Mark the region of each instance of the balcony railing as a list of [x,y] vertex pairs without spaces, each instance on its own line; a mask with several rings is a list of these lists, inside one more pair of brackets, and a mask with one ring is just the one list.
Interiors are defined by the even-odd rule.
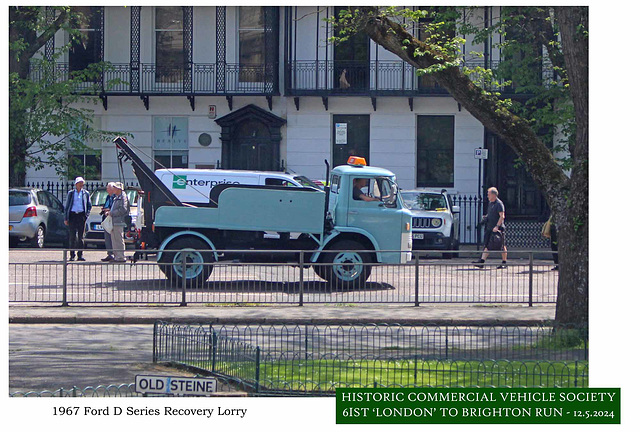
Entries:
[[[108,95],[211,95],[215,94],[226,95],[273,95],[278,93],[276,66],[261,64],[257,65],[235,64],[193,64],[190,68],[179,65],[162,67],[155,64],[141,63],[138,68],[127,64],[111,64],[105,68],[100,79],[93,82],[81,82],[76,85],[75,91],[80,92],[96,91]],[[52,74],[45,70],[47,66],[37,65],[31,68],[30,75],[32,80],[39,81],[46,79],[59,82],[68,80],[71,74],[68,63],[56,63]]]
[[[352,61],[304,60],[289,62],[286,66],[286,94],[295,96],[310,95],[391,95],[403,96],[424,95],[448,95],[447,91],[443,88],[429,75],[417,76],[416,68],[401,60],[392,61],[380,60],[365,62]],[[513,88],[507,87],[502,87],[494,82],[483,82],[478,75],[472,73],[470,77],[481,85],[487,90],[500,90],[508,94],[515,92]],[[483,59],[465,62],[464,67],[473,69],[479,66],[486,68],[490,66],[493,70],[499,65],[499,61],[494,61],[487,65]]]

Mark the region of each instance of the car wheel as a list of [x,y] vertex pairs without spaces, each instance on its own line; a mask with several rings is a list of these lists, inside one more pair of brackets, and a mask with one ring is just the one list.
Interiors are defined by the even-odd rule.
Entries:
[[361,252],[366,248],[357,241],[347,240],[343,240],[331,245],[330,250],[335,252],[324,253],[320,260],[326,265],[318,267],[322,274],[322,278],[328,281],[331,288],[347,290],[359,289],[364,288],[365,283],[371,272],[371,264],[373,260],[371,253]]
[[[452,250],[458,251],[460,246],[460,245],[459,241],[456,241],[454,247],[453,245]],[[461,255],[457,252],[455,253],[448,254],[452,257],[450,258],[459,258],[459,255]]]
[[[188,288],[202,287],[205,284],[213,269],[214,255],[210,247],[203,241],[196,238],[191,237],[187,238],[179,238],[169,244],[166,249],[172,252],[163,252],[159,262],[160,269],[171,281],[175,282],[178,286],[182,286],[183,281],[185,280]],[[186,264],[183,270],[183,260],[185,260]]]
[[36,230],[36,231],[35,235],[33,239],[31,239],[31,246],[34,247],[38,248],[42,248],[44,247],[45,239],[45,234],[46,234],[44,226],[40,225],[39,225]]

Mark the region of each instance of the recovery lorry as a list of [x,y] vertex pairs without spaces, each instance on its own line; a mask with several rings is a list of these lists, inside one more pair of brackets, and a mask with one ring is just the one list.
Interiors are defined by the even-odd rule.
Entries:
[[[259,185],[222,184],[211,189],[209,202],[196,205],[182,203],[140,158],[125,138],[117,137],[115,141],[119,163],[130,159],[135,174],[144,193],[139,202],[143,209],[142,228],[134,259],[155,255],[160,268],[169,279],[193,287],[202,286],[211,274],[214,263],[225,260],[255,261],[256,252],[264,251],[260,258],[269,262],[299,262],[299,251],[304,251],[304,265],[311,265],[318,276],[329,282],[330,286],[346,289],[362,288],[371,273],[371,265],[376,263],[399,264],[411,260],[411,214],[403,205],[393,173],[385,169],[367,166],[357,158],[350,158],[351,164],[339,166],[330,171],[327,163],[328,184],[323,191],[315,188]],[[364,200],[354,196],[354,183],[357,178],[359,190],[374,200]],[[277,238],[264,237],[266,231],[279,233]],[[292,251],[287,254],[272,251]]]

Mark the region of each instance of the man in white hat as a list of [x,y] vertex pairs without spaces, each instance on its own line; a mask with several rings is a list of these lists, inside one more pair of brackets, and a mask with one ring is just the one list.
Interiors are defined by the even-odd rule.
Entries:
[[124,187],[121,182],[114,182],[112,186],[114,193],[111,208],[105,211],[105,215],[111,215],[112,218],[113,228],[111,232],[111,238],[114,254],[114,259],[110,262],[124,262],[126,261],[124,253],[125,247],[123,233],[126,223],[126,217],[129,215],[130,207],[127,195],[123,193]]
[[83,188],[85,182],[82,177],[77,177],[74,183],[75,187],[68,192],[65,204],[65,225],[69,226],[69,237],[70,259],[72,262],[75,258],[76,250],[78,255],[78,261],[86,261],[82,256],[84,246],[83,242],[83,238],[86,220],[91,210],[90,194],[87,190]]

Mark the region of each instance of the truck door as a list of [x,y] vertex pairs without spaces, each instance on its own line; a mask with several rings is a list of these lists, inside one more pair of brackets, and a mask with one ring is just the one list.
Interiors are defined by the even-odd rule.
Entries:
[[[376,178],[354,178],[349,198],[348,219],[348,226],[364,229],[373,235],[379,243],[380,249],[395,250],[400,249],[401,217],[398,213],[398,202],[396,198],[396,192],[389,178],[383,177]],[[360,191],[365,196],[359,195]]]

